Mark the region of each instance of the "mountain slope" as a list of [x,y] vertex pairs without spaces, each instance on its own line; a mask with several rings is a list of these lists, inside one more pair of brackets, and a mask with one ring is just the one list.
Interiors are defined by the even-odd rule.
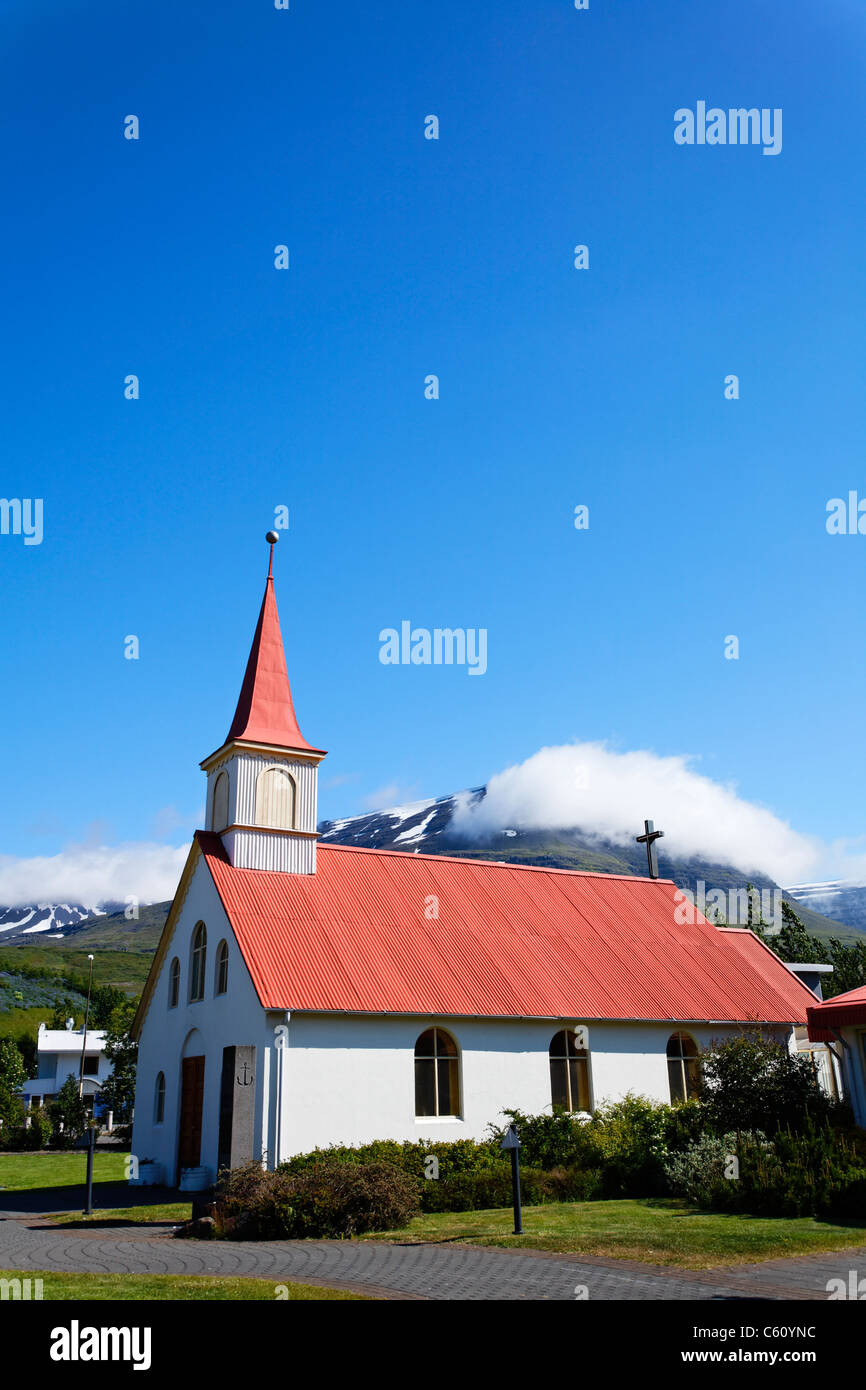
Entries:
[[[483,787],[467,792],[320,824],[322,843],[444,854],[614,874],[647,876],[646,849],[636,842],[618,843],[578,828],[553,831],[523,830],[517,825],[479,839],[469,837],[453,824],[459,802],[477,803],[486,795]],[[762,891],[779,887],[767,876],[697,856],[678,856],[669,840],[657,841],[659,873],[693,893],[702,882],[708,895],[714,888],[726,892],[745,888],[749,882]],[[847,923],[825,917],[808,903],[797,901],[784,893],[810,933],[826,940],[833,935],[848,943],[863,939],[861,932]]]

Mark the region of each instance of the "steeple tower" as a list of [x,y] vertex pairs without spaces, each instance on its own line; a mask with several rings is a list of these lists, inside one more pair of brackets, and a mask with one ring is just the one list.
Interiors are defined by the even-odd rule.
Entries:
[[278,616],[273,582],[273,548],[280,537],[269,531],[270,559],[265,591],[235,715],[224,744],[200,764],[208,776],[206,829],[219,833],[231,863],[237,867],[301,873],[315,873],[317,769],[326,752],[312,747],[301,733],[294,710]]

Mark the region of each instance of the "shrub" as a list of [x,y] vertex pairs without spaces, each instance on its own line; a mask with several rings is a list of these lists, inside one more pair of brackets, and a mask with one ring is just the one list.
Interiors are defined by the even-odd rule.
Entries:
[[54,1127],[50,1117],[45,1109],[39,1108],[28,1112],[30,1120],[29,1127],[23,1122],[12,1130],[10,1143],[10,1147],[22,1151],[29,1151],[40,1150],[48,1147],[52,1137]]
[[[805,1132],[777,1131],[771,1141],[759,1131],[704,1136],[680,1155],[671,1157],[665,1167],[671,1191],[698,1205],[714,1209],[746,1212],[753,1215],[792,1217],[812,1215],[833,1219],[863,1216],[866,1205],[866,1135],[861,1131],[848,1136],[827,1126],[809,1125]],[[736,1155],[740,1167],[737,1178],[725,1176],[727,1155]]]
[[670,1155],[663,1167],[670,1192],[690,1202],[705,1207],[728,1208],[736,1204],[734,1200],[733,1178],[726,1177],[730,1159],[752,1139],[756,1147],[766,1151],[771,1147],[763,1134],[757,1132],[751,1134],[717,1136],[705,1133],[689,1144],[684,1151]]
[[[48,1111],[54,1127],[51,1144],[59,1148],[69,1148],[74,1147],[76,1139],[84,1133],[89,1119],[86,1107],[79,1095],[78,1084],[74,1076],[69,1074],[53,1101],[49,1102]],[[62,1123],[64,1130],[59,1129]]]
[[804,1130],[813,1122],[822,1123],[830,1117],[834,1107],[818,1084],[815,1066],[808,1054],[791,1054],[786,1047],[755,1031],[727,1039],[701,1055],[702,1090],[701,1099],[708,1127],[720,1136],[729,1131],[762,1129],[770,1135],[779,1129]]
[[491,1136],[490,1143],[498,1155],[501,1142],[509,1125],[514,1124],[518,1130],[521,1146],[521,1161],[529,1167],[547,1169],[574,1164],[587,1149],[582,1135],[587,1122],[556,1108],[551,1114],[528,1115],[518,1110],[502,1111],[508,1123],[499,1127],[491,1124],[488,1128]]
[[265,1172],[257,1162],[221,1174],[215,1209],[216,1228],[219,1235],[243,1239],[347,1238],[364,1232],[404,1226],[418,1211],[417,1185],[412,1179],[388,1162],[319,1161],[293,1173],[284,1166],[274,1172]]
[[[358,1163],[381,1162],[390,1163],[412,1178],[426,1183],[427,1173],[438,1166],[438,1175],[442,1180],[462,1173],[486,1171],[503,1160],[497,1144],[487,1141],[480,1143],[467,1139],[455,1141],[404,1141],[382,1140],[355,1147],[345,1146],[333,1146],[293,1157],[280,1166],[283,1171],[298,1173],[323,1162]],[[436,1159],[436,1165],[431,1165],[430,1159]]]
[[[500,1163],[497,1167],[484,1171],[460,1173],[448,1179],[424,1183],[421,1193],[421,1205],[424,1212],[451,1212],[509,1207],[513,1204],[513,1189],[510,1163]],[[572,1167],[559,1167],[549,1171],[521,1167],[520,1177],[522,1205],[529,1206],[547,1203],[589,1200],[602,1194],[601,1173]]]

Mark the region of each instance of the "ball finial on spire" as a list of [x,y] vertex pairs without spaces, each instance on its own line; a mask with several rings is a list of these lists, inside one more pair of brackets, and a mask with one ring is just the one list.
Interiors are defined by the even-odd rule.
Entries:
[[269,544],[270,548],[269,553],[269,564],[268,579],[272,581],[273,573],[273,547],[279,540],[279,536],[277,532],[271,530],[266,533],[266,540]]

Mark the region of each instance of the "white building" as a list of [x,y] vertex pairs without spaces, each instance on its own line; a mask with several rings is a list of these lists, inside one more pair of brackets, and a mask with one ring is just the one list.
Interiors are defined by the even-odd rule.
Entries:
[[85,1039],[84,1029],[75,1030],[70,1019],[65,1030],[48,1029],[44,1023],[39,1026],[37,1042],[38,1076],[24,1082],[21,1091],[28,1109],[34,1109],[45,1105],[54,1098],[70,1075],[77,1081],[81,1075],[82,1051],[84,1056],[83,1098],[91,1112],[98,1092],[111,1073],[112,1065],[105,1053],[105,1032],[88,1029]]
[[840,1059],[846,1093],[852,1105],[856,1123],[866,1128],[866,987],[860,987],[834,997],[820,1004],[811,1006],[808,1011],[809,1038],[815,1043],[824,1043],[831,1047]]
[[632,1091],[663,1101],[683,1099],[693,1089],[698,1048],[756,1022],[788,1042],[816,997],[751,931],[714,927],[699,914],[683,925],[673,882],[316,844],[316,780],[323,752],[305,741],[295,719],[278,620],[271,567],[238,705],[226,741],[201,764],[208,777],[206,830],[196,834],[132,1027],[140,1042],[133,1153],[159,1162],[169,1183],[184,1169],[200,1168],[212,1180],[219,1168],[259,1157],[269,1165],[319,1145],[389,1139],[481,1137],[505,1107],[538,1113],[556,1103],[577,1111]]

